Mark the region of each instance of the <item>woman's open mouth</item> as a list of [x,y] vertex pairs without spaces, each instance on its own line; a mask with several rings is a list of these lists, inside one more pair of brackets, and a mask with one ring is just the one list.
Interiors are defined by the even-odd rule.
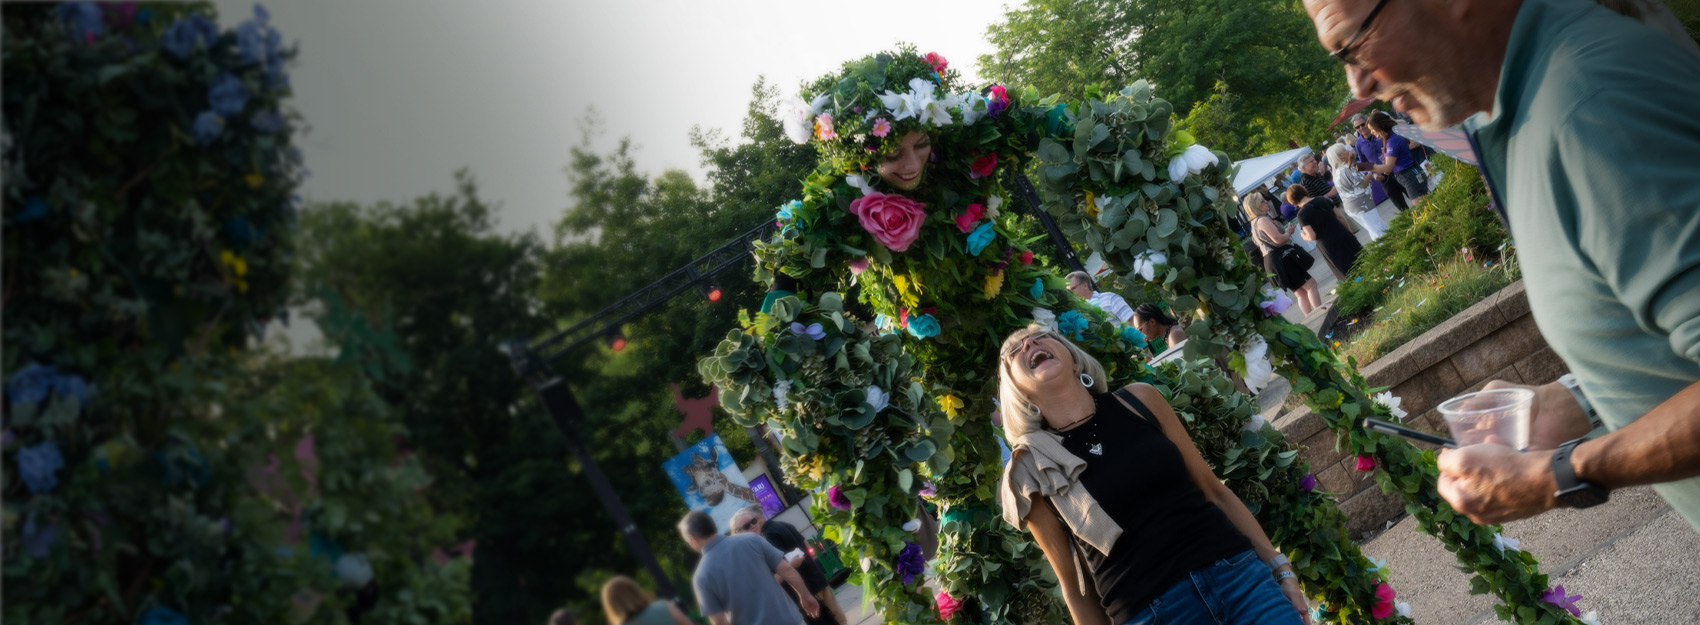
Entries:
[[1035,370],[1041,364],[1047,361],[1055,360],[1055,356],[1048,351],[1041,349],[1036,349],[1027,356],[1026,363],[1030,372]]

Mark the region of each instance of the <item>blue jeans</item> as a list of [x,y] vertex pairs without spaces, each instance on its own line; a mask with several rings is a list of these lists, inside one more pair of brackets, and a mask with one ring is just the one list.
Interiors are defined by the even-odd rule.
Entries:
[[1247,551],[1194,571],[1186,578],[1168,589],[1146,609],[1137,614],[1124,625],[1206,624],[1211,625],[1297,625],[1302,623],[1301,616],[1282,592],[1266,564],[1259,559],[1255,550]]

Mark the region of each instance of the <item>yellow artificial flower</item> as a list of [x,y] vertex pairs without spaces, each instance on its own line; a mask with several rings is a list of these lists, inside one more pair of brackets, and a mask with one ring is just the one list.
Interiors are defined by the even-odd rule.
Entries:
[[949,394],[941,398],[939,401],[941,407],[950,418],[956,418],[960,409],[964,407],[965,402],[953,394]]
[[902,274],[893,274],[893,283],[898,291],[902,303],[907,307],[912,309],[919,307],[919,296],[920,284],[919,280]]
[[1001,290],[1004,280],[1003,274],[1001,272],[995,275],[988,276],[985,281],[984,292],[984,298],[988,300],[994,299]]
[[251,188],[256,189],[263,185],[265,178],[258,173],[252,173],[245,176],[245,180]]
[[249,287],[248,283],[241,277],[246,275],[247,269],[246,261],[240,256],[229,250],[224,250],[220,256],[220,261],[231,269],[233,275],[232,282],[240,292],[246,292]]
[[1099,212],[1094,195],[1091,191],[1085,191],[1084,204],[1082,212],[1096,220]]

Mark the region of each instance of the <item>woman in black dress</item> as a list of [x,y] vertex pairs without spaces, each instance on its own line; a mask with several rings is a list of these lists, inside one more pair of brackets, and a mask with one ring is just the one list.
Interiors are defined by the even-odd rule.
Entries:
[[1278,248],[1293,243],[1291,237],[1296,224],[1282,228],[1273,218],[1272,204],[1259,194],[1250,194],[1243,199],[1243,206],[1251,225],[1252,237],[1262,251],[1263,265],[1275,287],[1293,292],[1301,312],[1307,315],[1323,305],[1317,282],[1308,272],[1315,259],[1307,253],[1299,258],[1288,258],[1275,252]]
[[1318,243],[1319,249],[1338,280],[1344,281],[1361,252],[1361,245],[1348,227],[1344,217],[1340,215],[1334,202],[1325,197],[1312,198],[1302,185],[1293,185],[1288,188],[1287,196],[1290,202],[1300,207],[1296,222],[1301,225],[1304,238]]

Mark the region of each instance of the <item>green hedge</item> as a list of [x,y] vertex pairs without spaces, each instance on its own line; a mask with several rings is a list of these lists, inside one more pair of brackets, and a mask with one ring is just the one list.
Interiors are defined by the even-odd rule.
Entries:
[[1406,210],[1392,219],[1387,235],[1364,247],[1351,275],[1337,287],[1337,307],[1344,314],[1362,313],[1381,305],[1390,291],[1407,278],[1434,271],[1463,248],[1469,248],[1476,259],[1482,262],[1499,260],[1508,235],[1489,203],[1488,193],[1476,168],[1437,154],[1431,159],[1443,174],[1439,185],[1421,206]]

